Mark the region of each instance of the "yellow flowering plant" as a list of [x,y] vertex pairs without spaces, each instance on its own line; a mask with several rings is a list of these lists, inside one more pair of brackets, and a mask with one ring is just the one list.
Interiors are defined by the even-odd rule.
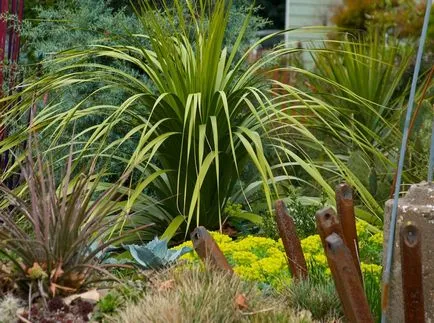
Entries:
[[[267,284],[277,289],[290,283],[291,277],[286,261],[286,256],[281,239],[277,241],[270,238],[253,236],[249,235],[245,237],[234,240],[227,236],[218,232],[210,232],[213,237],[237,275],[246,280]],[[359,240],[361,261],[361,268],[364,276],[372,276],[375,281],[379,281],[382,269],[380,265],[383,236],[381,232],[373,235],[369,232],[368,227],[363,221],[358,221],[357,226]],[[301,240],[302,247],[309,270],[313,276],[322,276],[322,279],[330,276],[330,272],[319,235],[312,235]],[[196,253],[191,252],[184,255],[182,259],[194,262],[200,261]],[[190,240],[174,248],[180,248],[184,246],[193,247]]]
[[[291,278],[286,263],[285,253],[283,252],[281,243],[272,239],[268,238],[252,236],[247,236],[241,239],[233,240],[227,236],[217,232],[210,232],[222,251],[230,264],[233,268],[235,273],[243,279],[250,281],[255,281],[268,284],[276,288],[284,282],[289,283]],[[199,260],[197,253],[191,252],[181,258],[195,262]],[[180,248],[184,246],[192,247],[191,241],[188,241],[174,248]]]

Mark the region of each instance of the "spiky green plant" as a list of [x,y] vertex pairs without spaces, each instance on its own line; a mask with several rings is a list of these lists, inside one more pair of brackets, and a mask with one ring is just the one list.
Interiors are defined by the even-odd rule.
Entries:
[[[194,225],[204,225],[211,229],[223,224],[222,212],[230,196],[250,197],[253,191],[262,190],[267,204],[271,212],[272,201],[278,194],[277,184],[283,181],[308,182],[296,175],[301,171],[331,198],[335,193],[325,178],[330,175],[347,181],[356,188],[365,206],[365,211],[358,210],[358,215],[379,224],[383,209],[346,165],[346,159],[333,153],[332,149],[322,137],[346,139],[353,145],[385,159],[365,137],[348,125],[351,118],[342,106],[335,106],[292,86],[270,79],[270,71],[274,70],[272,63],[299,50],[279,46],[251,65],[247,64],[248,56],[264,39],[254,44],[237,60],[238,49],[249,25],[249,16],[244,20],[237,37],[230,50],[224,46],[224,32],[228,22],[230,1],[204,1],[175,0],[170,8],[163,0],[163,10],[155,11],[148,2],[140,2],[137,12],[148,34],[131,34],[127,43],[117,46],[92,45],[87,48],[65,52],[50,61],[52,71],[38,80],[28,80],[17,104],[4,117],[0,123],[12,122],[14,117],[23,115],[31,103],[50,91],[60,91],[74,85],[98,84],[97,90],[67,111],[55,98],[36,116],[31,129],[40,132],[45,141],[51,143],[49,150],[58,151],[57,160],[65,160],[61,149],[66,145],[58,139],[75,123],[79,130],[73,140],[79,143],[74,156],[83,162],[97,150],[99,155],[111,161],[115,160],[135,169],[131,181],[133,188],[124,190],[126,214],[132,214],[124,223],[134,224],[156,222],[156,230],[143,237],[150,239],[167,228],[165,238],[170,237],[182,226],[184,233]],[[29,129],[23,127],[0,144],[0,152],[15,147],[26,138]],[[102,93],[113,89],[122,93],[123,102],[119,105],[104,101]],[[255,175],[251,182],[237,186],[246,166],[253,167]],[[128,73],[107,61],[133,66],[138,73]],[[122,154],[122,147],[129,144],[134,146],[132,154]],[[313,149],[323,153],[322,160],[316,160],[309,152]],[[92,119],[96,121],[90,126],[79,128],[80,121]],[[2,177],[7,177],[15,168],[11,167]],[[355,129],[362,126],[355,120]],[[321,137],[314,134],[321,129]],[[118,137],[110,136],[116,130]]]
[[50,295],[61,292],[65,293],[74,292],[87,282],[95,270],[101,272],[99,253],[109,245],[126,237],[128,233],[105,242],[113,222],[108,216],[115,210],[117,189],[125,178],[102,193],[99,193],[101,174],[93,174],[95,163],[91,164],[87,172],[73,176],[72,153],[69,157],[61,184],[57,186],[50,164],[37,152],[34,157],[31,149],[38,150],[33,143],[29,149],[27,163],[23,168],[24,178],[27,184],[27,192],[21,192],[21,197],[4,186],[0,186],[1,201],[0,218],[2,222],[0,229],[0,252],[11,260],[15,267],[11,274],[21,286],[33,285],[36,281],[41,296]]
[[[389,158],[385,162],[378,158],[378,154],[372,154],[350,144],[345,140],[336,143],[339,151],[345,151],[349,158],[350,167],[362,181],[379,203],[384,203],[389,197],[389,192],[392,182],[394,164],[398,158],[398,149],[403,119],[409,87],[409,75],[415,52],[411,41],[400,41],[392,37],[386,37],[375,31],[360,34],[345,34],[345,41],[325,41],[323,49],[315,49],[311,52],[315,65],[315,75],[309,79],[314,86],[317,95],[327,102],[335,106],[339,105],[346,109],[351,118],[347,119],[348,125],[371,142],[377,150]],[[420,181],[424,177],[417,176],[417,172],[412,168],[411,161],[425,159],[421,151],[412,150],[404,175],[405,181],[411,183]],[[423,94],[422,85],[416,95],[416,102]]]
[[[370,131],[385,136],[383,119],[399,123],[403,102],[408,91],[407,84],[408,78],[404,77],[410,66],[415,49],[408,43],[400,43],[392,38],[386,39],[377,33],[372,32],[367,34],[357,35],[346,34],[346,41],[326,41],[324,50],[315,50],[311,52],[315,63],[316,73],[328,82],[320,82],[318,78],[312,78],[318,93],[322,94],[325,100],[334,104],[346,104],[348,111],[354,119],[360,121],[365,127],[362,131],[366,132]],[[359,97],[369,101],[372,105],[363,105],[352,98]],[[346,97],[346,101],[342,102]]]

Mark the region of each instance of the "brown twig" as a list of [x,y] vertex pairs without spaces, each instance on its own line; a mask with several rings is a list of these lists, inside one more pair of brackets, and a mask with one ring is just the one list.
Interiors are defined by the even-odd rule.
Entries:
[[22,315],[18,314],[17,315],[18,319],[23,322],[26,323],[32,323],[31,321],[23,317]]

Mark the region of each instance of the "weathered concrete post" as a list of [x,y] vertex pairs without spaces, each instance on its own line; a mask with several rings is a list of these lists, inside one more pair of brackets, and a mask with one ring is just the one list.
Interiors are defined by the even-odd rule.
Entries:
[[[434,183],[429,183],[423,182],[411,186],[405,197],[399,199],[397,218],[397,224],[395,232],[394,249],[393,260],[391,274],[391,280],[388,293],[387,322],[405,322],[404,307],[404,295],[402,287],[402,274],[401,257],[400,234],[401,228],[410,221],[419,229],[421,237],[421,249],[423,280],[423,290],[425,302],[425,322],[434,322]],[[386,202],[384,228],[384,251],[386,248],[389,232],[390,220],[393,203],[393,199]],[[384,254],[383,259],[383,265],[384,267],[386,258]]]

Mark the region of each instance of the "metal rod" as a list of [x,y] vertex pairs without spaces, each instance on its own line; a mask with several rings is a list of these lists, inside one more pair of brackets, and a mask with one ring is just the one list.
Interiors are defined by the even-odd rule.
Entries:
[[350,251],[353,259],[354,264],[359,275],[359,277],[363,286],[363,278],[360,266],[359,259],[359,250],[355,216],[354,208],[353,195],[352,190],[348,184],[344,183],[338,185],[335,190],[336,194],[336,205],[338,217],[340,221],[343,233],[344,242]]
[[427,0],[424,21],[418,49],[409,98],[401,146],[398,165],[397,178],[395,185],[393,209],[392,209],[386,255],[386,263],[383,276],[382,310],[382,317],[381,322],[386,323],[386,313],[388,306],[388,293],[389,287],[394,244],[396,223],[399,196],[403,169],[406,151],[406,143],[408,138],[410,118],[411,118],[416,88],[422,57],[425,42],[432,3],[432,0]]
[[374,322],[365,294],[350,252],[343,240],[338,234],[333,233],[325,239],[326,253],[328,262],[343,309],[345,317],[347,318],[348,322],[357,323],[365,323]]
[[292,218],[288,213],[285,205],[283,201],[277,200],[275,206],[276,220],[278,229],[286,254],[287,258],[288,266],[294,278],[300,280],[308,278],[308,271],[305,258],[302,250],[301,243],[297,235],[296,231],[296,227]]
[[227,271],[232,274],[233,270],[227,261],[225,257],[215,241],[209,233],[203,226],[198,226],[200,227],[195,228],[191,234],[191,239],[193,243],[193,246],[196,252],[205,264],[209,264],[218,269],[222,270]]
[[423,286],[422,259],[421,244],[421,233],[414,223],[409,222],[401,228],[400,235],[401,264],[402,268],[402,284],[404,303],[405,323],[425,323],[425,317],[424,301]]

